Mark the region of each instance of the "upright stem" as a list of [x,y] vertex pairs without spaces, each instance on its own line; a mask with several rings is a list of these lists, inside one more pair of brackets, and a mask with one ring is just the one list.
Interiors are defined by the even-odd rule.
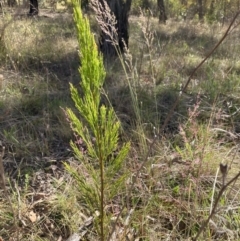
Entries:
[[198,0],[198,12],[199,20],[202,21],[203,21],[204,14],[203,11],[203,4],[202,0]]
[[100,173],[101,185],[100,190],[101,194],[100,201],[101,202],[100,205],[100,213],[101,215],[100,217],[101,221],[100,219],[101,225],[101,241],[104,241],[105,236],[104,231],[104,162],[101,158],[100,160]]
[[[102,150],[102,141],[101,141],[103,137],[102,138],[102,133],[99,131],[97,134],[98,152],[99,161],[100,171],[100,232],[101,238],[100,236],[101,241],[105,241],[104,224],[105,215],[104,214],[104,160]],[[100,127],[99,125],[98,130],[101,130],[101,126]]]
[[192,241],[197,241],[199,237],[203,231],[207,226],[209,222],[216,212],[217,207],[219,203],[220,199],[222,196],[224,192],[227,188],[228,187],[239,178],[240,174],[240,172],[234,176],[229,182],[222,186],[215,201],[215,203],[210,214],[207,219],[202,225],[199,230],[196,236],[192,238]]

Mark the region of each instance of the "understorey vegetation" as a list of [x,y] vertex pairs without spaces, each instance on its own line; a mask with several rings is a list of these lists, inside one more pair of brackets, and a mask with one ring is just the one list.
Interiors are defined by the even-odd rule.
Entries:
[[[20,241],[60,241],[99,240],[103,241],[136,240],[240,240],[239,191],[239,175],[240,102],[239,19],[238,1],[223,1],[218,5],[213,1],[118,1],[125,7],[126,15],[122,16],[118,6],[109,1],[74,1],[68,2],[43,2],[39,7],[39,15],[33,17],[25,16],[19,6],[12,8],[3,5],[0,21],[0,213],[0,240]],[[119,29],[119,19],[125,22],[124,29]]]

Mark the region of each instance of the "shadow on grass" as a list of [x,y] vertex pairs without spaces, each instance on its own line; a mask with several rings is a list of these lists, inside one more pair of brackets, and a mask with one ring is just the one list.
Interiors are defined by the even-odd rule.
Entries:
[[73,81],[70,79],[78,73],[79,62],[77,38],[76,37],[74,24],[71,15],[67,13],[59,14],[54,14],[53,12],[51,17],[40,16],[33,18],[25,17],[24,19],[14,20],[7,27],[4,34],[4,38],[6,47],[6,58],[2,60],[6,68],[16,70],[23,74],[35,73],[40,75],[48,73],[62,81]]
[[[164,122],[170,109],[173,105],[177,98],[179,94],[179,90],[172,86],[164,87],[158,86],[154,91],[147,88],[142,87],[138,87],[135,89],[135,93],[137,96],[137,106],[134,106],[130,90],[128,86],[124,86],[120,88],[116,88],[106,87],[108,94],[109,99],[113,107],[122,123],[123,127],[127,132],[135,129],[137,124],[139,120],[136,112],[136,108],[137,108],[141,120],[141,124],[145,126],[148,133],[152,133],[149,135],[153,135],[153,128],[160,129]],[[165,132],[173,135],[177,133],[178,131],[179,124],[185,122],[187,118],[187,107],[189,103],[190,99],[184,96],[176,108],[173,116],[169,122],[166,128]]]
[[197,28],[197,27],[190,24],[189,26],[185,25],[183,26],[179,25],[175,32],[169,32],[166,30],[157,29],[156,33],[157,39],[163,42],[174,44],[173,43],[179,44],[177,43],[183,42],[187,44],[191,49],[192,47],[194,52],[200,49],[203,49],[207,51],[214,47],[215,45],[218,41],[217,37],[216,39],[212,34],[201,33],[200,28]]

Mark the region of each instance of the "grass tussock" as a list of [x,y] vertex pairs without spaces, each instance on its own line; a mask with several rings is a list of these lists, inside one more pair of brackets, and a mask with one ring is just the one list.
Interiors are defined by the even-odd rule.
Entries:
[[[216,23],[212,24],[169,20],[167,24],[160,27],[156,18],[142,12],[139,16],[130,16],[130,29],[129,50],[118,59],[107,60],[105,65],[106,77],[98,104],[113,109],[121,126],[118,139],[121,144],[130,141],[131,147],[119,173],[111,176],[115,181],[125,173],[124,183],[119,190],[112,190],[114,181],[106,178],[106,191],[103,211],[107,218],[103,226],[112,234],[112,240],[188,240],[197,236],[202,226],[214,210],[214,213],[197,240],[239,240],[239,182],[237,178],[229,186],[225,186],[234,177],[239,174],[238,140],[240,131],[239,118],[239,74],[240,70],[239,55],[239,26],[235,27],[216,51],[194,75],[186,91],[182,93],[182,89],[189,76],[199,63],[216,44],[226,31],[226,27]],[[64,240],[73,235],[78,235],[80,240],[99,240],[101,235],[98,203],[92,203],[91,209],[79,184],[85,182],[89,200],[99,200],[99,177],[97,173],[99,167],[94,157],[89,154],[90,144],[96,146],[96,140],[93,136],[94,130],[88,131],[89,143],[75,136],[72,132],[63,110],[67,107],[72,109],[74,115],[82,121],[82,116],[74,109],[69,89],[69,81],[80,94],[84,94],[84,86],[79,85],[80,79],[78,71],[80,63],[78,55],[78,44],[75,26],[70,14],[55,14],[52,18],[41,17],[34,19],[27,18],[13,19],[9,16],[1,19],[1,40],[5,49],[0,48],[1,63],[0,74],[0,128],[1,146],[5,146],[5,153],[2,162],[4,168],[1,172],[0,223],[0,237],[4,240]],[[159,134],[163,124],[172,106],[181,93],[181,99],[164,131]],[[69,145],[71,139],[75,145],[85,162],[78,162]],[[91,15],[91,29],[98,35],[96,24]],[[120,150],[114,149],[111,158],[115,158]],[[227,172],[221,168],[227,163]],[[71,172],[72,176],[65,170],[66,165]],[[219,205],[214,209],[215,202]]]

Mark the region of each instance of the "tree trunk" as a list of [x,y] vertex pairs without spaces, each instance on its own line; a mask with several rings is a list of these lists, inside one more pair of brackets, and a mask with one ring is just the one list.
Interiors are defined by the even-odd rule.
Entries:
[[208,15],[211,16],[214,14],[215,2],[215,0],[211,0],[210,7],[209,8]]
[[38,6],[38,0],[30,0],[30,8],[29,15],[31,16],[38,15],[39,11]]
[[199,20],[202,21],[203,21],[204,14],[203,7],[203,1],[202,0],[198,0],[198,12]]
[[7,0],[7,3],[9,7],[14,7],[16,4],[16,0]]
[[214,12],[215,4],[215,0],[211,0],[210,9],[211,10],[209,10],[212,15]]
[[81,9],[85,11],[88,11],[89,5],[89,0],[81,0]]
[[141,5],[142,9],[146,9],[146,10],[150,8],[150,1],[148,0],[142,0],[142,7]]
[[[113,43],[113,42],[106,32],[102,30],[100,35],[99,46],[100,44],[100,49],[106,58],[107,55],[108,56],[113,56],[117,54],[116,50],[116,46],[118,47],[121,52],[123,52],[125,47],[128,47],[129,34],[128,31],[129,24],[128,23],[129,12],[131,7],[131,4],[132,0],[107,0],[106,2],[108,5],[110,9],[112,14],[114,14],[116,21],[115,27],[116,31],[114,38],[115,38],[115,47]],[[109,33],[113,33],[114,31],[113,32],[110,25],[108,28]],[[103,7],[104,5],[103,0],[99,0]],[[109,19],[107,18],[105,17],[105,19]]]
[[159,23],[163,23],[166,24],[167,17],[164,3],[164,0],[158,0],[157,3],[158,1],[159,15]]

